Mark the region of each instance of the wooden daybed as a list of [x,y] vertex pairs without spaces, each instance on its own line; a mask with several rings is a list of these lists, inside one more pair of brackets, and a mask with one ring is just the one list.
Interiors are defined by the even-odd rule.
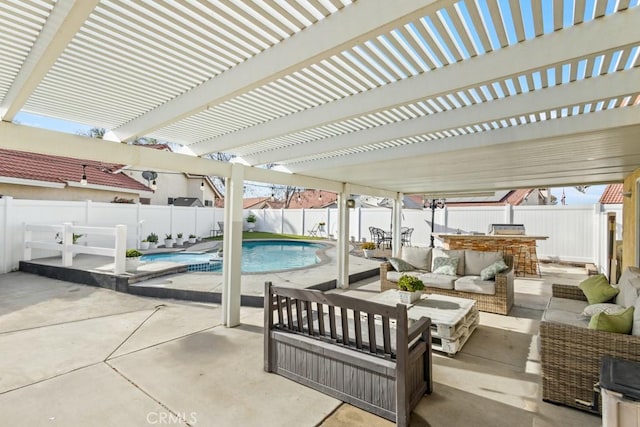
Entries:
[[392,306],[371,302],[334,293],[278,287],[267,282],[265,288],[264,371],[273,372],[395,422],[402,427],[409,424],[410,414],[424,394],[432,391],[432,373],[430,318],[423,318],[409,326],[406,306],[402,304]]

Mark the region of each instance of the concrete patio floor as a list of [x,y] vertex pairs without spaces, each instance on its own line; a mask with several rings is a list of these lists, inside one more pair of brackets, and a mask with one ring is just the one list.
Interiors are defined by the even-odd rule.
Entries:
[[[139,426],[143,425],[234,426],[391,426],[389,422],[281,377],[263,372],[262,309],[242,307],[240,327],[226,328],[220,325],[220,309],[217,305],[147,298],[17,272],[0,275],[0,410],[3,425],[45,426]],[[544,265],[542,278],[517,278],[516,283],[516,306],[508,316],[481,313],[480,325],[455,359],[434,353],[435,392],[422,400],[412,415],[411,426],[599,426],[602,419],[579,411],[545,403],[540,400],[540,369],[536,335],[541,314],[550,294],[550,282],[576,283],[585,277],[584,270],[564,266]],[[378,279],[370,279],[355,284],[347,293],[367,298],[379,290]]]

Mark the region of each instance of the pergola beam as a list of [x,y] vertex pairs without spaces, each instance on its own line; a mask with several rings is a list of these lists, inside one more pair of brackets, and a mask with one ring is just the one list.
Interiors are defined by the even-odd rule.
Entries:
[[451,0],[369,0],[351,4],[339,12],[283,41],[228,71],[161,105],[149,112],[123,125],[112,130],[112,138],[124,141],[145,135],[155,130],[207,109],[210,105],[216,105],[312,64],[352,46],[353,44],[389,30],[417,16],[423,16],[455,2]]
[[[534,70],[543,69],[625,46],[635,46],[640,38],[640,26],[634,24],[640,19],[640,7],[602,18],[480,56],[388,85],[278,119],[209,140],[189,145],[197,155],[228,150],[235,147],[249,144],[384,110],[389,108],[443,95],[525,74]],[[544,52],[543,58],[539,52]]]
[[602,100],[618,98],[640,92],[640,68],[636,68],[595,78],[577,81],[572,84],[543,89],[516,96],[504,98],[459,109],[451,110],[429,116],[390,124],[343,135],[309,144],[304,144],[244,157],[249,164],[276,163],[283,160],[294,161],[309,156],[366,145],[453,129],[528,115]]
[[63,51],[77,33],[100,0],[83,0],[81,1],[60,1],[56,3],[40,33],[6,95],[0,105],[0,120],[11,122],[27,101]]
[[[621,108],[574,116],[488,131],[451,137],[439,140],[361,153],[356,155],[336,157],[304,163],[286,165],[293,173],[303,170],[310,175],[315,175],[313,171],[318,171],[322,174],[334,174],[337,169],[342,174],[342,169],[348,169],[350,175],[359,178],[352,183],[363,183],[372,178],[378,181],[385,173],[396,174],[395,167],[400,161],[403,177],[409,175],[412,168],[420,164],[424,167],[433,161],[432,157],[437,154],[448,154],[453,157],[466,157],[466,153],[472,153],[475,149],[493,147],[498,158],[507,158],[511,145],[515,146],[519,142],[543,139],[561,139],[566,138],[577,142],[588,137],[588,133],[604,133],[628,126],[639,125],[638,107]],[[630,148],[637,145],[628,141]],[[446,173],[449,178],[454,179],[450,173]],[[522,158],[524,152],[517,157]],[[404,189],[406,193],[412,189]]]

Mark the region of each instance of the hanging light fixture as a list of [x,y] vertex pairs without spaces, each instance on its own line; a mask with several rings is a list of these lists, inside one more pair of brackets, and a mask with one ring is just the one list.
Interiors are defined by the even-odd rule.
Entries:
[[322,198],[322,193],[320,189],[318,198],[321,202]]
[[87,165],[84,164],[82,165],[83,169],[83,173],[80,182],[81,185],[86,186],[87,184],[86,167]]
[[300,202],[301,202],[301,199],[300,190],[298,190],[297,195],[297,201]]
[[205,187],[204,178],[203,176],[200,187],[200,189],[203,193],[205,191]]

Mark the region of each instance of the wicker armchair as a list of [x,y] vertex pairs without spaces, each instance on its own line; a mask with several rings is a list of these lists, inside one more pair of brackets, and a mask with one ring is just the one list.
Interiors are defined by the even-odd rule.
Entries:
[[[640,336],[629,335],[595,330],[548,321],[542,321],[540,325],[540,348],[542,367],[543,400],[569,406],[591,412],[600,413],[601,403],[594,393],[594,386],[599,380],[601,358],[606,355],[629,360],[640,361]],[[582,290],[577,286],[553,284],[553,297],[587,301]]]
[[[511,268],[496,275],[495,284],[495,294],[491,295],[433,287],[430,287],[426,282],[423,292],[429,294],[435,294],[465,298],[472,299],[477,301],[478,310],[498,314],[507,315],[514,304],[514,284],[513,257],[509,255],[504,255],[504,261]],[[385,262],[380,265],[380,270],[381,292],[388,290],[397,288],[397,283],[391,281],[387,279],[387,272],[394,270],[389,262]]]

